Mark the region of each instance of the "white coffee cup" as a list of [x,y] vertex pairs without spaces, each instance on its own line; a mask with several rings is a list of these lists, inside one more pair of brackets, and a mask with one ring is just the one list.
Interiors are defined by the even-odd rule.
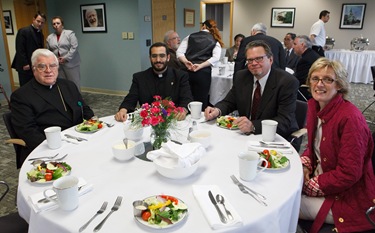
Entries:
[[228,57],[223,57],[222,59],[222,63],[225,64],[229,63],[228,62]]
[[228,62],[229,66],[229,71],[234,71],[235,64],[233,63],[235,62]]
[[60,148],[62,144],[61,133],[61,127],[57,126],[51,126],[53,127],[49,127],[44,130],[45,133],[48,146],[51,149],[56,149]]
[[[238,155],[239,161],[239,169],[240,177],[242,180],[249,181],[253,180],[256,176],[259,173],[263,171],[267,168],[268,164],[268,161],[260,156],[257,152],[253,151],[245,151],[247,152],[242,152]],[[263,161],[266,162],[266,165],[260,169],[258,169],[258,165],[260,165]]]
[[220,65],[219,68],[219,75],[225,75],[225,71],[226,67],[225,65]]
[[268,142],[272,142],[275,140],[277,127],[278,123],[277,121],[271,120],[263,120],[261,121],[262,125],[262,137],[263,141]]
[[[52,189],[48,189],[43,192],[44,196],[49,200],[54,202],[58,204],[61,209],[69,211],[76,209],[78,206],[79,201],[78,192],[78,184],[79,180],[77,177],[71,176],[66,176],[58,179],[53,182],[53,186]],[[46,194],[49,190],[53,190],[56,194],[56,199],[52,198]]]
[[207,148],[210,146],[211,140],[211,132],[207,130],[193,130],[189,135],[190,141],[192,142],[196,142],[201,143],[203,147]]
[[200,119],[201,117],[202,106],[202,102],[197,101],[193,101],[188,104],[188,108],[191,114],[191,117],[194,119]]

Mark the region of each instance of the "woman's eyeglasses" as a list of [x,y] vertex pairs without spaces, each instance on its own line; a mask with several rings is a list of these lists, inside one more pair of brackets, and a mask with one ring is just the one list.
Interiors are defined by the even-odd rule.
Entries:
[[335,79],[328,77],[320,78],[316,77],[312,77],[311,79],[310,77],[310,83],[314,83],[313,84],[320,82],[318,81],[322,81],[322,83],[327,84],[331,84],[335,81],[336,81]]

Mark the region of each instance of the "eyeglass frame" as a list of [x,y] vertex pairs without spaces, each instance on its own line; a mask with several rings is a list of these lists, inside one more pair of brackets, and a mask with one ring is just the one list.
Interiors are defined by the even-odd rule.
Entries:
[[[49,64],[49,65],[44,63],[40,63],[35,66],[33,66],[34,69],[41,73],[46,71],[47,69],[47,68],[52,71],[52,70],[56,70],[59,66],[59,64],[55,63]],[[45,67],[40,67],[40,66],[44,66]]]
[[255,62],[259,63],[263,62],[264,58],[264,57],[268,57],[267,54],[263,54],[265,55],[253,58],[246,59],[247,64],[252,64],[255,60]]
[[317,77],[311,77],[313,78],[309,78],[309,82],[312,84],[317,84],[321,81],[324,84],[331,84],[336,81],[338,80],[328,77],[319,78]]
[[171,40],[180,39],[180,37],[178,36],[170,38],[167,40]]

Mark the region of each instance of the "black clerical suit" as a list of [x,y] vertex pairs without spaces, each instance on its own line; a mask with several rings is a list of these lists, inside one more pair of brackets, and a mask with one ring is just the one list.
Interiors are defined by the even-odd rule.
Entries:
[[57,79],[56,83],[51,87],[42,85],[33,78],[32,80],[12,93],[11,98],[11,118],[14,129],[18,137],[22,139],[26,142],[27,147],[23,148],[22,155],[23,159],[45,139],[44,129],[53,126],[60,126],[62,130],[66,129],[82,122],[83,118],[90,119],[94,114],[90,107],[86,105],[79,91],[74,83],[68,80],[62,79]]
[[158,95],[162,98],[170,97],[177,107],[183,107],[187,108],[188,103],[194,100],[193,99],[190,88],[189,83],[189,78],[187,73],[183,71],[170,67],[162,74],[160,76],[154,72],[151,66],[149,69],[133,74],[133,78],[131,87],[128,94],[124,99],[119,108],[119,109],[124,108],[129,112],[133,112],[137,106],[138,102],[141,107],[142,104],[147,103],[151,104],[154,100],[153,96]]

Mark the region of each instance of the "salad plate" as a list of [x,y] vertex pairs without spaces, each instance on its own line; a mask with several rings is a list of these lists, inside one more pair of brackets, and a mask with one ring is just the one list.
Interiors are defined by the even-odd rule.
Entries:
[[[281,171],[289,169],[290,165],[290,161],[288,160],[289,161],[285,162],[283,166],[278,168],[267,168],[263,171],[271,171],[269,172],[276,171]],[[258,169],[262,169],[263,168],[262,166],[258,166]]]
[[233,121],[237,119],[236,117],[230,116],[222,116],[217,118],[216,122],[219,127],[231,130],[237,130],[239,129],[238,126],[233,124]]
[[97,120],[89,119],[90,120],[85,120],[80,124],[74,127],[77,132],[84,133],[94,133],[98,131],[103,128],[104,125],[103,125],[101,121]]
[[[271,167],[268,167],[264,170],[267,171],[279,171],[288,169],[290,167],[290,163],[289,159],[280,152],[275,150],[270,150],[266,149],[261,152],[258,152],[259,156],[267,160]],[[258,168],[262,169],[263,167],[260,165],[258,165]]]
[[170,228],[182,223],[184,219],[188,216],[188,208],[184,202],[178,198],[172,196],[164,195],[153,195],[142,200],[149,205],[146,211],[148,211],[152,214],[146,222],[141,216],[134,216],[135,220],[139,223],[147,227],[154,229],[165,229]]
[[[71,171],[71,166],[68,164],[64,162],[57,162],[51,161],[47,162],[43,161],[43,162],[39,164],[35,164],[33,168],[28,172],[27,173],[27,178],[29,183],[34,184],[49,184],[62,177],[69,175]],[[46,175],[48,173],[51,175]]]

